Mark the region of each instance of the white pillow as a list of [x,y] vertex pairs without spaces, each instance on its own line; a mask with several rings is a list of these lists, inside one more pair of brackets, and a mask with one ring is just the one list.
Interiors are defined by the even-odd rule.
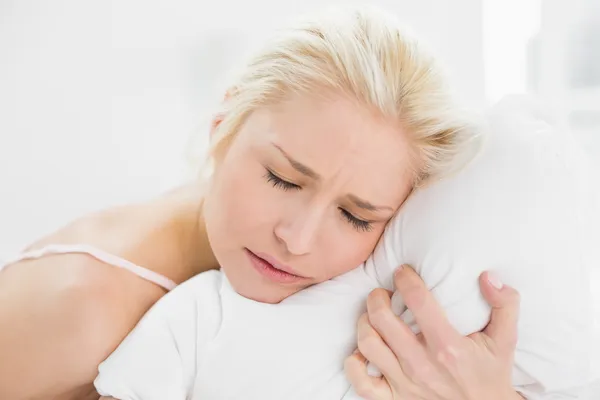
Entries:
[[[489,114],[489,131],[482,153],[470,166],[455,177],[441,181],[415,193],[404,205],[401,213],[388,227],[366,268],[375,272],[383,286],[392,289],[392,268],[401,263],[412,264],[441,303],[454,326],[465,335],[480,330],[487,324],[490,309],[480,294],[477,276],[485,270],[495,270],[503,282],[517,288],[521,295],[519,338],[515,360],[514,385],[531,398],[543,393],[575,393],[590,377],[590,351],[592,344],[593,302],[589,285],[591,268],[600,261],[598,197],[595,192],[589,162],[571,135],[551,124],[551,115],[533,100],[525,97],[510,97],[496,105]],[[396,312],[416,330],[414,319],[396,294],[393,303]]]
[[[531,398],[554,398],[579,392],[588,379],[587,353],[591,331],[587,263],[599,260],[592,254],[594,238],[591,234],[590,188],[583,159],[568,137],[539,118],[532,107],[514,100],[497,105],[489,115],[490,129],[483,152],[477,160],[459,174],[415,193],[388,227],[372,257],[364,265],[344,275],[305,290],[276,305],[260,304],[237,295],[220,272],[209,272],[189,280],[159,301],[115,352],[100,367],[100,373],[95,383],[99,393],[122,399],[296,399],[355,399],[343,374],[343,359],[355,349],[355,323],[364,306],[368,292],[380,284],[391,289],[392,271],[403,262],[414,266],[446,310],[449,318],[459,331],[466,335],[486,326],[490,310],[480,293],[477,279],[482,270],[494,269],[504,282],[517,288],[522,294],[520,329],[513,380],[514,386]],[[401,300],[396,296],[393,303],[416,331],[410,312],[402,312]]]

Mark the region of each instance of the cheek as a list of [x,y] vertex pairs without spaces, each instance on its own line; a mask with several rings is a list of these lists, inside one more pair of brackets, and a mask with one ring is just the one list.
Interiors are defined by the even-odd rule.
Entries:
[[207,210],[207,218],[212,218],[214,226],[210,227],[213,232],[218,231],[220,236],[225,237],[229,244],[246,245],[250,243],[238,243],[272,226],[273,207],[276,206],[267,194],[270,188],[263,178],[262,166],[254,161],[247,161],[236,156],[236,160],[226,158],[214,179],[210,194],[210,206]]
[[371,232],[358,232],[352,231],[346,234],[340,234],[339,231],[332,233],[328,241],[319,246],[320,259],[315,262],[322,266],[322,275],[319,280],[324,281],[349,271],[357,267],[367,259],[373,251],[385,227],[375,227]]

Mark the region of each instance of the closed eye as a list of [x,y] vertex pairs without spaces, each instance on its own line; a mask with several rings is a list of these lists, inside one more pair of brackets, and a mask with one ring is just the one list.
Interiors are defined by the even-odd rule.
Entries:
[[366,232],[371,231],[373,227],[372,223],[368,221],[360,219],[356,217],[345,209],[339,208],[343,216],[355,229],[359,231]]
[[265,175],[265,179],[275,187],[286,191],[289,190],[301,190],[300,186],[283,179],[276,175],[271,170],[267,169]]
[[[273,187],[278,188],[285,191],[296,190],[300,190],[303,188],[298,185],[281,178],[269,169],[266,169],[265,178]],[[352,225],[355,230],[362,232],[367,232],[371,231],[373,227],[372,222],[361,219],[354,216],[353,214],[342,208],[339,208],[339,210],[346,221]]]

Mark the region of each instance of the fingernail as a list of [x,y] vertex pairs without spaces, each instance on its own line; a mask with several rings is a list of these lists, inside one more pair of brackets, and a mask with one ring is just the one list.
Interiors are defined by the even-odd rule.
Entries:
[[492,272],[488,272],[488,280],[491,285],[497,289],[500,290],[503,288],[503,284],[499,278],[496,274]]
[[394,275],[397,276],[400,274],[405,266],[406,265],[402,265],[400,266],[395,270]]

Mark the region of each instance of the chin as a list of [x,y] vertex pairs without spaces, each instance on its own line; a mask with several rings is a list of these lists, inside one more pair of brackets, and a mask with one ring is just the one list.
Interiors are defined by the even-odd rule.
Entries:
[[289,287],[272,283],[268,283],[257,277],[250,277],[235,272],[239,271],[228,271],[226,267],[221,269],[226,276],[233,289],[241,296],[257,302],[271,304],[277,304],[303,288]]
[[230,279],[230,283],[234,290],[241,296],[246,298],[257,302],[271,304],[275,304],[279,303],[294,293],[295,292],[287,293],[283,293],[279,290],[269,290],[265,288],[252,287],[246,283],[237,285],[232,281]]

